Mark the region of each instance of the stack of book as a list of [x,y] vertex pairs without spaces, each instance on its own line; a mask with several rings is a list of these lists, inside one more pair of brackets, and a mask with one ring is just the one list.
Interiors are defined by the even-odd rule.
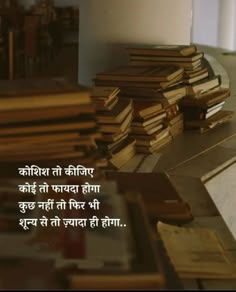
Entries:
[[176,65],[160,65],[156,67],[144,66],[135,66],[137,67],[127,66],[121,67],[97,74],[95,81],[95,85],[118,86],[120,89],[119,97],[123,100],[132,98],[134,106],[134,119],[131,128],[131,136],[136,139],[137,142],[136,147],[137,151],[143,153],[151,153],[159,149],[171,141],[169,126],[166,127],[165,121],[167,114],[165,107],[175,103],[186,94],[186,90],[184,86],[180,86],[179,83],[183,81],[183,69]]
[[162,107],[166,114],[166,116],[164,119],[164,124],[171,129],[170,130],[172,137],[176,137],[179,134],[183,132],[183,116],[180,110],[179,103],[183,97],[187,94],[186,86],[182,82],[182,84],[171,86],[166,89],[153,89],[139,88],[138,90],[130,88],[126,88],[122,90],[122,96],[126,97],[131,96],[136,103],[147,107],[145,110],[148,110],[148,106],[148,102],[158,104],[158,103],[162,105]]
[[164,64],[171,65],[178,65],[184,68],[184,83],[191,84],[208,77],[208,69],[205,65],[203,60],[204,54],[203,52],[198,52],[196,46],[192,45],[161,45],[157,46],[143,46],[131,48],[127,49],[129,54],[130,60],[129,64],[132,66],[156,66]]
[[16,94],[14,90],[8,91],[5,83],[5,91],[1,90],[0,129],[0,159],[2,168],[5,164],[9,170],[11,165],[21,165],[25,163],[51,166],[78,163],[86,165],[94,165],[97,158],[95,139],[100,136],[97,132],[97,127],[95,117],[95,110],[90,97],[90,92],[85,88],[74,86],[68,87],[62,82],[51,81],[57,83],[58,90],[47,93],[42,90],[40,95],[36,89],[31,90],[24,88]]
[[[215,74],[204,57],[204,53],[198,51],[196,46],[192,45],[163,45],[159,46],[144,46],[129,48],[127,49],[130,56],[130,65],[135,66],[155,66],[164,64],[169,66],[178,65],[184,69],[184,76],[182,82],[178,82],[175,87],[169,87],[166,89],[162,90],[161,94],[165,97],[164,108],[165,106],[168,115],[167,124],[172,130],[172,136],[175,136],[183,131],[185,125],[185,129],[197,129],[202,132],[231,119],[233,113],[229,111],[221,111],[226,98],[229,94],[228,90],[221,89],[221,76]],[[183,98],[182,106],[185,122],[183,122],[183,115],[177,111],[178,104]],[[173,105],[171,111],[168,104]],[[155,94],[160,96],[160,90]]]
[[129,64],[132,66],[156,66],[164,64],[169,66],[178,65],[184,69],[184,73],[183,80],[179,81],[175,86],[172,86],[157,92],[154,94],[159,98],[161,98],[164,103],[164,107],[167,113],[167,125],[170,127],[172,136],[174,137],[183,132],[184,127],[183,116],[179,111],[178,103],[185,95],[194,94],[200,87],[203,91],[209,82],[214,84],[215,80],[214,76],[209,77],[209,66],[206,65],[203,52],[198,52],[197,47],[193,45],[161,45],[159,46],[144,46],[129,48],[127,49],[129,54],[130,60]]
[[220,88],[220,85],[216,88],[214,87],[205,93],[196,93],[198,94],[188,96],[182,100],[181,105],[182,103],[182,108],[184,115],[184,126],[186,130],[196,130],[200,132],[204,132],[230,120],[235,112],[222,110],[223,107],[226,101],[226,98],[230,96],[230,92],[229,89]]
[[128,99],[124,100],[121,99],[117,96],[120,91],[118,87],[109,87],[97,86],[92,89],[91,97],[96,109],[96,118],[99,128],[99,132],[101,133],[101,137],[96,140],[97,145],[99,150],[103,157],[105,157],[109,163],[108,167],[116,168],[118,169],[128,162],[135,154],[135,140],[129,137],[130,128],[133,117],[133,111],[132,100]]
[[167,126],[170,128],[170,132],[172,137],[174,138],[180,134],[184,131],[184,119],[183,114],[180,110],[180,108],[178,104],[177,103],[173,105],[171,105],[165,108],[167,114],[166,121]]
[[144,102],[136,101],[134,103],[134,120],[131,127],[131,135],[136,141],[136,146],[137,152],[142,153],[152,153],[156,151],[166,144],[171,141],[170,130],[168,126],[166,127],[163,121],[167,116],[167,115],[161,103],[153,102],[149,102],[148,100]]

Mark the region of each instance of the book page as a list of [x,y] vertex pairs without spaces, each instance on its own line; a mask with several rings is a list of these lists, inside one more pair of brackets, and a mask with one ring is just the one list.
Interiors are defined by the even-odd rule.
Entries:
[[235,163],[229,167],[212,178],[206,182],[204,184],[210,196],[215,204],[217,208],[235,239],[236,239],[236,214],[235,210],[236,202],[236,198],[235,194],[236,186],[235,174],[236,170],[236,163]]
[[236,278],[236,267],[228,258],[215,232],[211,229],[199,228],[190,228],[178,227],[162,223],[158,223],[157,227],[167,252],[177,272],[184,278],[206,278],[211,279],[226,278]]

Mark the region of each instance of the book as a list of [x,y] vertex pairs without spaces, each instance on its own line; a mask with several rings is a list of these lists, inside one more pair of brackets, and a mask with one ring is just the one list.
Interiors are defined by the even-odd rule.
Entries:
[[16,160],[15,157],[11,160],[6,157],[3,160],[2,158],[0,163],[1,169],[5,170],[0,172],[2,177],[16,176],[18,175],[15,170],[22,166],[23,162],[25,164],[37,165],[45,167],[54,167],[55,164],[66,167],[71,164],[73,165],[77,163],[78,159],[83,166],[88,167],[94,167],[97,157],[96,153],[92,150],[89,154],[81,156],[80,152],[78,156],[76,152],[65,153],[61,153],[52,155],[49,152],[47,156],[44,155],[42,156],[35,155],[31,157],[26,157],[26,155],[20,156]]
[[99,124],[103,124],[107,123],[116,124],[122,123],[122,122],[127,115],[128,113],[132,111],[132,101],[130,100],[119,100],[118,102],[111,111],[97,113],[96,118]]
[[181,104],[184,106],[195,106],[204,107],[209,107],[215,104],[224,100],[230,96],[230,89],[220,88],[216,90],[212,90],[204,94],[195,95],[194,97],[187,97],[182,99]]
[[126,130],[122,132],[106,133],[102,133],[102,136],[96,139],[96,140],[100,142],[100,141],[103,142],[110,142],[112,143],[117,141],[121,139],[122,137],[130,132],[130,128],[128,126]]
[[163,61],[162,57],[150,56],[130,56],[130,60],[129,63],[131,66],[135,66],[140,64],[140,66],[142,65],[147,66],[151,66],[156,64],[157,66],[160,65],[165,65],[163,64],[169,65],[169,66],[174,64],[175,65],[190,69],[195,68],[201,65],[201,60],[199,59],[196,60],[191,62],[188,62],[184,60],[176,60],[174,61],[170,60],[166,60],[169,58],[165,58]]
[[0,96],[2,98],[6,98],[6,97],[10,98],[19,96],[21,97],[28,96],[28,97],[40,94],[41,95],[61,94],[65,94],[71,92],[85,91],[90,89],[81,85],[74,84],[64,78],[36,78],[29,78],[9,80],[0,80],[0,85],[1,89]]
[[137,120],[137,122],[141,121],[143,122],[148,120],[152,120],[150,119],[154,118],[160,114],[164,113],[163,112],[163,109],[158,111],[154,112],[156,111],[151,112],[151,111],[144,116],[145,115],[141,116],[143,117],[137,116],[134,118],[134,122],[136,122]]
[[188,56],[167,56],[153,55],[135,54],[130,54],[130,60],[145,60],[158,61],[167,62],[165,63],[171,62],[175,63],[174,62],[178,63],[181,62],[192,63],[197,61],[203,58],[204,54],[203,52],[197,52],[193,54]]
[[236,279],[236,265],[232,263],[215,231],[210,229],[202,228],[180,227],[175,226],[158,222],[157,229],[164,244],[166,250],[177,272],[181,278],[196,279],[196,278],[205,279]]
[[141,120],[137,121],[139,120],[134,120],[132,123],[132,127],[135,126],[141,126],[145,127],[149,125],[154,123],[155,122],[160,121],[164,118],[166,117],[166,112],[163,111],[161,112],[157,115],[156,115],[153,117],[149,119],[143,120],[143,121]]
[[164,129],[167,129],[163,127],[160,129],[156,130],[153,134],[149,135],[145,133],[136,133],[134,130],[134,132],[130,134],[130,137],[136,140],[136,146],[138,142],[139,141],[144,141],[142,142],[147,141],[145,142],[149,143],[149,141],[153,140],[160,135],[162,135]]
[[209,112],[205,113],[200,113],[200,116],[199,117],[201,120],[210,118],[211,117],[222,109],[223,105],[225,102],[222,102],[221,105],[218,106],[213,109],[212,108]]
[[216,76],[215,76],[201,80],[195,83],[190,86],[187,86],[187,95],[193,96],[202,94],[207,92],[221,85],[221,77],[222,76],[218,75]]
[[159,150],[163,147],[168,144],[172,141],[172,138],[170,134],[168,136],[150,146],[142,146],[136,145],[136,148],[137,152],[142,153],[147,153],[145,154],[153,153]]
[[123,142],[119,144],[115,147],[109,151],[109,154],[113,157],[117,156],[118,155],[128,146],[130,147],[131,145],[134,146],[136,142],[135,139],[133,139],[129,137],[128,137],[120,142]]
[[104,87],[100,86],[102,87],[93,87],[91,91],[91,98],[93,102],[95,105],[96,109],[112,107],[112,106],[115,102],[116,99],[117,101],[117,96],[120,91],[120,89],[116,87],[107,87],[109,86]]
[[86,104],[91,104],[91,100],[90,96],[89,91],[77,91],[79,92],[74,92],[62,93],[42,95],[39,94],[31,96],[22,96],[7,98],[1,97],[1,105],[0,112],[8,111],[25,110],[29,110],[43,108],[51,108],[57,106],[57,107],[72,106],[78,106]]
[[220,111],[225,103],[225,101],[220,101],[222,102],[218,103],[206,108],[196,107],[185,107],[183,108],[184,116],[186,120],[205,120],[209,118],[215,114],[216,113]]
[[170,132],[173,138],[174,138],[180,134],[183,133],[184,129],[184,121],[183,116],[184,115],[180,114],[179,114],[176,118],[172,119],[176,121],[170,121],[169,125],[170,129]]
[[117,96],[117,95],[120,91],[120,89],[116,87],[93,87],[91,91],[91,98],[94,99],[103,99],[107,102],[111,100],[112,99]]
[[167,66],[169,62],[169,66],[175,64],[173,65],[179,66],[185,70],[190,70],[192,71],[202,65],[201,60],[198,60],[192,63],[184,62],[174,62],[160,61],[156,61],[149,59],[151,60],[139,60],[133,59],[129,61],[129,65],[135,67],[145,66],[154,67],[165,65]]
[[61,80],[53,80],[34,79],[28,84],[29,80],[16,80],[12,83],[1,81],[1,94],[0,92],[1,107],[0,111],[2,118],[0,122],[1,158],[1,167],[7,165],[7,173],[15,173],[16,166],[25,163],[33,164],[35,161],[41,165],[53,165],[57,160],[63,165],[74,162],[80,159],[86,163],[94,163],[96,166],[96,145],[94,139],[99,136],[97,130],[97,123],[95,119],[95,109],[91,101],[89,88],[70,84]]
[[167,98],[165,99],[177,98],[181,98],[187,95],[185,85],[178,85],[176,86],[172,86],[168,88],[164,89],[146,88],[141,88],[143,89],[137,88],[128,87],[126,88],[122,88],[122,91],[121,96],[126,96],[130,97],[131,96],[135,99],[142,101],[152,98],[152,101],[155,101],[155,99],[160,99]]
[[73,131],[77,130],[79,132],[84,130],[95,129],[97,125],[95,121],[80,121],[68,122],[66,123],[62,121],[63,122],[57,123],[33,125],[15,125],[10,127],[6,127],[6,128],[1,127],[0,132],[0,136],[19,135],[35,133],[43,133],[58,132],[69,131]]
[[201,131],[199,132],[204,132],[215,127],[220,125],[231,120],[234,114],[234,112],[232,111],[224,111],[222,110],[217,113],[213,115],[213,116],[206,120],[188,120],[184,122],[184,125],[185,129],[195,129]]
[[118,169],[119,169],[123,166],[132,158],[133,158],[136,152],[135,147],[133,144],[129,144],[120,155],[115,156],[110,159],[109,158],[109,163],[111,164],[113,168]]
[[104,101],[98,101],[98,100],[93,102],[95,106],[97,112],[111,111],[115,106],[118,102],[119,98],[117,96],[111,100],[107,103],[104,103]]
[[124,140],[128,137],[128,133],[123,135],[116,141],[114,142],[109,142],[100,140],[96,140],[96,143],[98,147],[101,152],[107,152],[111,151],[117,146]]
[[178,114],[177,112],[177,115],[169,120],[168,121],[169,125],[172,126],[181,121],[183,121],[183,113],[179,112]]
[[122,88],[122,96],[133,96],[137,101],[139,96],[140,100],[144,100],[148,98],[152,98],[152,101],[155,101],[155,99],[162,99],[166,98],[167,99],[176,98],[180,98],[184,97],[187,93],[186,91],[186,87],[183,85],[179,85],[171,87],[165,89],[145,88],[140,89],[134,88]]
[[209,72],[209,71],[207,67],[203,65],[202,66],[198,66],[196,69],[192,70],[185,70],[184,74],[185,78],[189,78],[196,77],[198,75],[200,75],[206,72],[210,73]]
[[196,53],[197,49],[196,46],[192,45],[155,45],[151,45],[147,46],[139,46],[128,48],[127,49],[128,53],[131,55],[140,55],[140,54],[144,55],[148,55],[167,56],[189,56],[195,53]]
[[59,119],[63,119],[75,117],[78,117],[82,115],[89,114],[95,114],[95,109],[92,104],[86,104],[78,106],[68,106],[58,107],[55,103],[55,107],[33,109],[29,110],[28,109],[18,110],[12,110],[1,112],[1,115],[0,124],[8,124],[28,122],[48,120]]
[[85,152],[87,146],[88,147],[95,147],[95,145],[93,141],[83,141],[80,143],[75,140],[69,141],[65,141],[61,140],[63,141],[56,141],[45,143],[36,143],[38,144],[30,143],[19,144],[13,145],[15,144],[9,145],[2,145],[0,146],[1,154],[0,152],[0,157],[6,155],[29,155],[33,153],[38,151],[39,155],[42,152],[52,152],[50,151],[57,152],[62,152],[67,150],[65,149],[71,149],[71,151],[77,151],[80,149],[84,149]]
[[127,115],[123,121],[119,124],[115,123],[116,124],[101,124],[99,125],[99,129],[102,134],[107,133],[116,133],[116,134],[124,132],[130,125],[132,121],[133,117],[133,110],[131,110]]
[[174,118],[180,111],[178,104],[177,103],[166,107],[165,106],[165,111],[167,115],[166,118],[168,120],[170,120]]
[[188,84],[192,84],[200,80],[207,78],[209,75],[208,71],[204,72],[195,76],[191,76],[193,77],[187,76],[189,77],[184,79],[184,83]]
[[133,133],[138,134],[151,135],[158,131],[158,130],[163,129],[164,126],[162,121],[159,120],[145,127],[138,125],[139,126],[131,125],[132,134]]
[[163,129],[165,130],[161,130],[157,132],[150,136],[144,137],[143,137],[140,135],[131,135],[131,137],[135,138],[136,142],[136,146],[152,146],[158,143],[158,141],[160,141],[165,138],[170,134],[170,129],[168,128]]
[[181,72],[181,73],[177,75],[172,79],[169,81],[151,81],[145,82],[147,81],[137,81],[117,80],[106,80],[94,79],[95,85],[98,86],[118,86],[121,88],[121,92],[124,87],[144,88],[153,88],[162,89],[167,88],[174,85],[180,83],[178,82],[182,83],[183,79],[183,72]]
[[75,132],[67,133],[69,132],[61,132],[60,135],[53,133],[46,134],[34,135],[15,137],[0,137],[0,143],[3,147],[3,145],[8,145],[9,148],[10,146],[11,145],[32,144],[36,144],[41,142],[46,144],[48,142],[64,141],[77,140],[79,139],[80,135],[79,133]]
[[183,69],[176,65],[171,65],[169,66],[165,65],[161,65],[154,68],[146,66],[134,67],[128,66],[124,66],[112,69],[105,72],[99,73],[96,75],[96,79],[101,80],[110,81],[114,81],[137,82],[166,82],[171,80],[182,73],[183,73]]
[[160,112],[162,109],[163,108],[161,103],[155,102],[149,102],[148,99],[145,103],[145,101],[140,101],[134,100],[133,104],[134,110],[134,118],[144,118],[149,115],[152,114]]

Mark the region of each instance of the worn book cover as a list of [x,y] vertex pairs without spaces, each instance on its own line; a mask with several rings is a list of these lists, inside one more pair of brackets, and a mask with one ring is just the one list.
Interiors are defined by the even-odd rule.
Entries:
[[98,73],[95,78],[99,80],[111,81],[115,81],[146,82],[163,82],[171,80],[183,72],[182,68],[176,65],[159,65],[154,68],[146,66],[135,67],[127,66],[118,67],[104,72]]
[[175,267],[181,278],[187,278],[194,279],[198,278],[203,279],[236,279],[236,266],[228,257],[224,249],[220,240],[214,230],[203,228],[199,228],[181,227],[165,224],[161,222],[158,222],[157,227],[158,232],[160,235],[171,261]]
[[151,45],[139,45],[141,46],[136,46],[132,48],[132,47],[127,49],[128,53],[134,55],[146,55],[165,56],[189,56],[195,53],[196,53],[197,49],[196,46],[192,45]]

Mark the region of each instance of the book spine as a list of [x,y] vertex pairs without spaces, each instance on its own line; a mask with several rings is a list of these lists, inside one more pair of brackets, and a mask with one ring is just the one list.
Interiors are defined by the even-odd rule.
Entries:
[[187,120],[205,120],[206,118],[206,111],[201,109],[184,109],[183,114],[184,112],[184,119]]

